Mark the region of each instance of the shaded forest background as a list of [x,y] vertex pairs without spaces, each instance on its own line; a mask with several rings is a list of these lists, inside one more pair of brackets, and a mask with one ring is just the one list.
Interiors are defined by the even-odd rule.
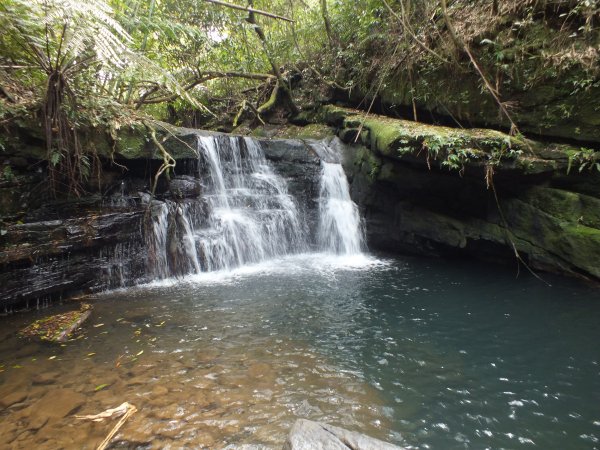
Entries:
[[[373,112],[428,122],[438,122],[462,127],[485,126],[544,138],[577,141],[591,152],[600,142],[600,97],[599,34],[600,4],[597,0],[353,0],[286,0],[234,2],[183,0],[4,0],[0,6],[0,122],[0,152],[37,139],[44,147],[43,159],[54,191],[71,195],[83,195],[87,182],[101,168],[92,135],[103,134],[114,143],[124,129],[144,127],[150,131],[162,127],[160,120],[177,125],[231,131],[243,123],[247,126],[291,120],[304,124],[321,104],[337,102]],[[3,164],[0,177],[10,179],[11,165]]]

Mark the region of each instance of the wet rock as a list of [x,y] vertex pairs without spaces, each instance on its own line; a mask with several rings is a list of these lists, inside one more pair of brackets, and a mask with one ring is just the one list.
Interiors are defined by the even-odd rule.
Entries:
[[[144,275],[147,251],[141,231],[143,227],[144,210],[115,213],[111,211],[87,211],[84,205],[72,205],[73,213],[79,211],[79,216],[61,220],[46,220],[6,226],[6,234],[0,241],[0,307],[10,308],[14,305],[30,308],[43,305],[42,299],[49,299],[83,291],[91,291],[120,286],[127,282],[131,283]],[[38,213],[44,218],[56,213],[50,210]]]
[[255,378],[272,377],[274,374],[272,366],[268,364],[264,363],[256,363],[251,365],[248,369],[248,376]]
[[325,424],[302,419],[300,419],[295,422],[283,447],[283,450],[313,450],[317,449],[338,450],[402,450],[402,448],[367,436],[362,434]]
[[[351,196],[365,214],[367,235],[370,248],[403,253],[433,256],[465,256],[498,263],[515,263],[513,244],[531,268],[591,279],[600,279],[600,219],[597,212],[600,205],[600,172],[594,171],[579,173],[574,169],[567,176],[567,167],[577,149],[565,144],[550,144],[518,138],[514,139],[498,131],[473,129],[464,130],[428,125],[374,115],[364,122],[358,144],[340,145],[344,155],[343,164],[351,184]],[[323,109],[323,120],[341,127],[340,136],[345,137],[345,130],[358,129],[360,114],[353,110],[329,106]],[[494,168],[493,180],[495,193],[488,188],[485,168],[491,161]],[[512,146],[509,151],[505,146],[509,138]]]
[[[199,166],[197,150],[198,136],[218,136],[222,134],[188,129],[173,129],[158,138],[170,154],[177,159],[178,176],[169,183],[165,177],[160,178],[155,194],[158,199],[148,193],[148,171],[156,172],[162,160],[161,152],[142,128],[119,133],[114,154],[100,135],[97,147],[100,158],[113,157],[128,169],[125,176],[118,171],[108,171],[102,179],[104,193],[109,193],[109,197],[94,194],[75,200],[51,200],[43,198],[27,207],[25,217],[7,222],[2,227],[0,239],[0,308],[31,308],[44,305],[47,301],[80,293],[122,287],[149,280],[156,275],[152,264],[158,256],[150,251],[146,237],[151,229],[146,222],[149,205],[153,216],[164,210],[167,197],[192,203],[201,211],[206,206],[196,199],[202,195],[202,185],[197,176],[204,177],[207,169]],[[312,214],[316,207],[320,169],[319,158],[302,141],[284,140],[261,140],[260,144],[277,172],[289,181],[289,192],[297,201],[301,209]],[[27,183],[8,187],[0,193],[0,214],[23,211],[22,199],[41,179],[41,175]],[[188,273],[191,267],[180,257],[182,251],[169,245],[167,253],[168,272],[173,275]],[[181,219],[170,213],[167,237],[170,244],[181,241]],[[27,153],[27,164],[35,165],[37,157],[44,158],[43,148],[38,155]],[[315,222],[314,213],[308,221]]]
[[215,399],[211,392],[212,391],[202,389],[198,390],[191,394],[190,399],[193,403],[199,407],[204,408],[213,403],[214,403]]
[[46,385],[53,384],[57,382],[59,378],[59,372],[44,372],[34,376],[32,380],[32,385]]
[[22,390],[17,392],[13,392],[7,395],[0,398],[0,408],[7,408],[15,404],[23,402],[27,398],[28,394]]
[[144,385],[148,383],[149,379],[147,376],[138,376],[131,378],[126,381],[127,385],[132,386],[137,386]]
[[35,415],[45,416],[51,419],[58,419],[63,418],[77,411],[86,401],[86,397],[70,389],[64,388],[60,388],[51,390],[39,400],[31,406]]
[[154,409],[152,412],[153,416],[158,419],[167,421],[174,420],[180,416],[181,416],[181,412],[179,410],[179,406],[170,402],[171,404],[166,405],[163,407]]
[[159,385],[153,388],[151,393],[152,397],[161,397],[167,395],[169,391],[169,389],[163,386]]
[[86,402],[86,397],[70,389],[63,388],[59,389],[53,389],[47,393],[40,399],[26,408],[15,413],[12,418],[21,428],[36,431],[43,427],[48,423],[57,421],[77,411]]
[[18,427],[14,422],[6,420],[0,421],[0,435],[3,444],[7,444],[13,441],[16,436],[16,432],[18,431]]
[[169,190],[174,197],[178,199],[189,198],[196,198],[200,196],[202,191],[202,185],[199,179],[189,176],[183,175],[175,177],[170,181],[169,186]]
[[36,431],[42,428],[47,423],[49,419],[48,415],[36,413],[37,412],[32,412],[32,413],[29,418],[28,425],[27,425],[29,430],[32,431]]

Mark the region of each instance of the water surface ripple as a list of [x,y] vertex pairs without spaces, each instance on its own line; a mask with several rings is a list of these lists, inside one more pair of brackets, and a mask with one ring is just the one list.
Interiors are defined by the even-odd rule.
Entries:
[[571,280],[553,279],[551,288],[532,278],[484,265],[405,258],[379,260],[368,256],[336,257],[322,254],[294,256],[224,273],[209,273],[93,296],[94,313],[81,338],[61,347],[19,342],[15,331],[31,320],[73,306],[65,305],[36,313],[3,318],[0,336],[0,400],[16,394],[20,400],[0,412],[0,444],[6,448],[95,448],[113,425],[78,422],[69,414],[44,420],[42,408],[49,393],[58,388],[79,398],[77,414],[94,414],[128,400],[140,410],[117,435],[118,448],[280,448],[293,421],[299,417],[325,421],[412,448],[433,449],[491,448],[600,449],[600,292]]

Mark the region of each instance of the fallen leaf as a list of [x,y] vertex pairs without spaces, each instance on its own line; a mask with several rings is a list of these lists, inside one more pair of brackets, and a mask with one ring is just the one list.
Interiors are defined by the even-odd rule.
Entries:
[[96,390],[96,392],[101,390],[107,387],[108,386],[110,385],[108,384],[101,384],[97,386],[96,386],[94,390],[95,392]]

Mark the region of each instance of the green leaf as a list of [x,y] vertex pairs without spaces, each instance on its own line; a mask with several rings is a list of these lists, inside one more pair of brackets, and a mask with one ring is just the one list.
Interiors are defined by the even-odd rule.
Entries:
[[61,156],[62,156],[60,152],[54,152],[51,154],[50,161],[53,166],[55,166],[60,162]]
[[97,386],[96,386],[94,390],[96,392],[100,391],[101,390],[102,390],[108,386],[110,385],[108,384],[101,384]]

